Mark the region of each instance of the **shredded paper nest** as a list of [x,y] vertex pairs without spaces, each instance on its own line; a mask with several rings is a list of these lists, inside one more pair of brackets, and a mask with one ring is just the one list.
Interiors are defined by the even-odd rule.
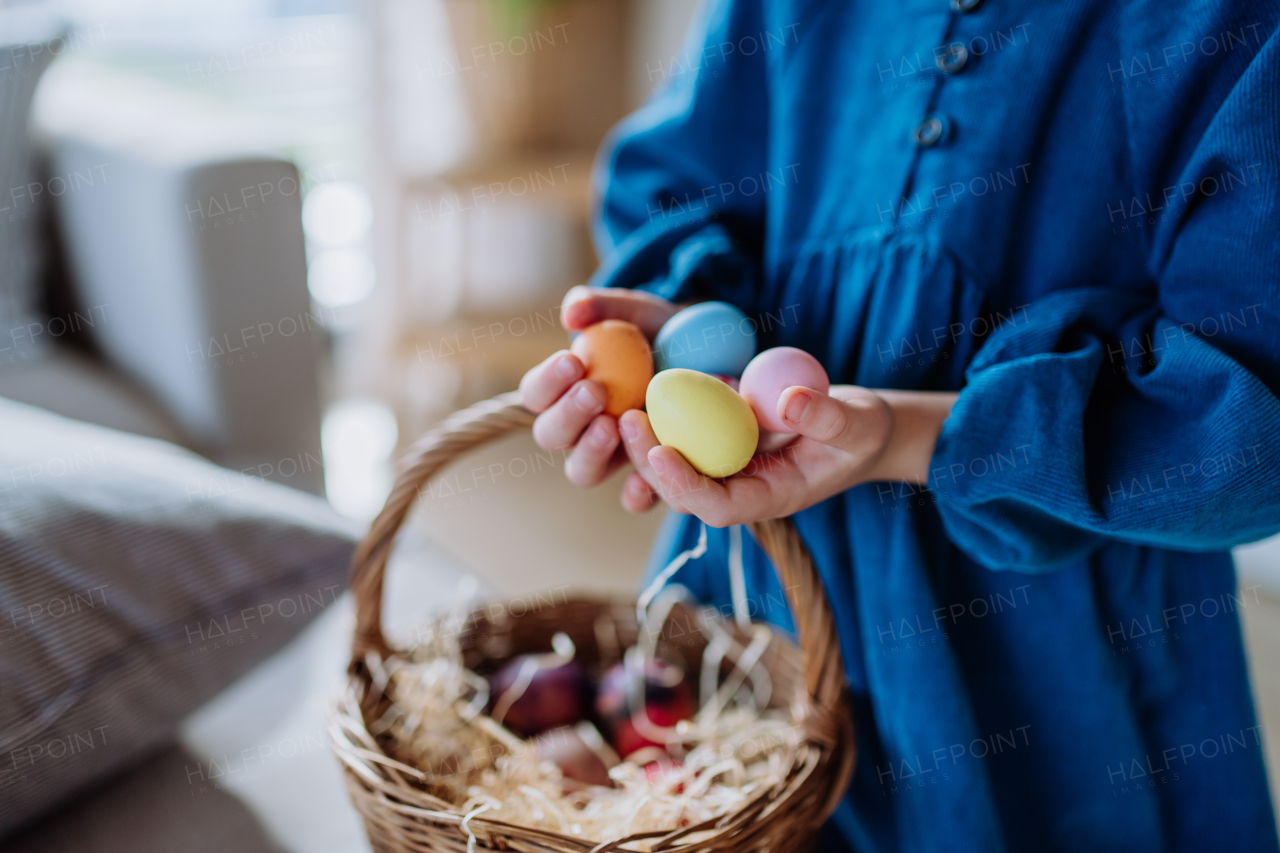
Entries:
[[[788,708],[768,707],[768,675],[758,661],[770,638],[768,628],[755,626],[754,640],[745,647],[731,640],[712,620],[704,620],[713,652],[704,658],[701,709],[694,719],[660,731],[648,730],[649,739],[667,743],[667,752],[678,760],[643,766],[627,759],[608,770],[614,787],[568,784],[554,762],[540,759],[534,740],[524,741],[484,713],[490,696],[487,680],[465,667],[456,631],[448,631],[446,617],[432,626],[429,642],[418,647],[411,657],[390,660],[385,672],[389,711],[369,729],[396,742],[397,757],[424,773],[429,792],[468,813],[468,820],[479,815],[603,843],[642,832],[663,832],[704,823],[734,810],[770,787],[785,783],[802,737]],[[719,678],[724,660],[732,664],[728,678]],[[654,650],[637,647],[627,654],[652,655]],[[626,849],[645,850],[643,842]]]

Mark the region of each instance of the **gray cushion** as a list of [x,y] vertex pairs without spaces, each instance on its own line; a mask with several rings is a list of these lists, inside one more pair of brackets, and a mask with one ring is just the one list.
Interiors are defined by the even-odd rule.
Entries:
[[44,345],[43,329],[35,323],[37,260],[37,213],[44,200],[44,188],[34,177],[29,129],[30,106],[37,82],[55,53],[65,50],[59,21],[41,9],[21,8],[0,12],[0,369],[29,358]]
[[341,591],[357,530],[319,498],[220,468],[174,445],[68,420],[38,409],[0,399],[0,836],[73,791],[136,761],[171,737],[182,718],[292,637]]

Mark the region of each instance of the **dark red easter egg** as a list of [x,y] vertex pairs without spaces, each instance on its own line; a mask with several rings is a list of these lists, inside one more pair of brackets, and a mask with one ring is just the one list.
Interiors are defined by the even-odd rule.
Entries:
[[586,717],[590,709],[591,683],[584,668],[575,661],[563,662],[549,655],[526,655],[514,659],[490,679],[490,714],[499,722],[521,737],[528,737],[557,727],[571,725]]
[[[646,746],[664,746],[649,737],[636,725],[635,718],[639,712],[630,702],[632,679],[640,677],[639,669],[630,669],[623,663],[618,663],[606,673],[597,692],[595,706],[598,714],[609,730],[611,742],[619,754],[624,757]],[[644,666],[644,697],[645,717],[655,726],[672,727],[682,720],[692,719],[697,707],[680,667],[660,660],[650,660]]]

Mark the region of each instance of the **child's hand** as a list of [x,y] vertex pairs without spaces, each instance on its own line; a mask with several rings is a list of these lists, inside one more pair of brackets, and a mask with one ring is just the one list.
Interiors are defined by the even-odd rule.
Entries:
[[[621,503],[631,512],[646,512],[661,498],[677,511],[694,514],[715,527],[789,515],[858,484],[878,479],[926,483],[933,445],[957,395],[937,392],[874,391],[854,386],[832,386],[830,396],[800,388],[788,389],[779,400],[779,416],[801,436],[779,452],[758,455],[744,471],[725,481],[710,480],[694,471],[676,450],[658,445],[645,413],[632,409],[618,421],[603,412],[607,396],[601,384],[584,378],[585,368],[577,357],[563,349],[527,373],[520,384],[524,405],[538,414],[533,430],[535,441],[545,449],[570,448],[565,469],[568,480],[583,487],[600,483],[629,461],[636,467],[624,484]],[[606,318],[634,322],[651,341],[665,322],[680,309],[674,304],[641,291],[573,288],[562,303],[562,325],[575,332]]]
[[624,448],[636,470],[629,476],[624,493],[624,506],[642,506],[660,497],[677,511],[696,515],[713,528],[790,515],[856,485],[875,480],[902,480],[925,484],[935,441],[957,395],[949,393],[886,391],[879,392],[855,386],[832,386],[829,396],[798,386],[785,391],[778,402],[778,414],[800,437],[778,452],[757,455],[742,472],[725,480],[714,480],[697,473],[677,451],[657,443],[645,412],[628,411],[619,419]]
[[[580,360],[567,350],[561,350],[525,374],[520,384],[523,404],[538,415],[533,427],[533,436],[538,445],[546,449],[572,448],[567,455],[565,470],[567,478],[576,485],[592,486],[606,479],[627,462],[627,455],[620,449],[617,420],[603,412],[606,400],[605,390],[598,382],[583,378],[585,370]],[[665,322],[680,309],[675,304],[640,291],[574,287],[566,296],[562,304],[561,324],[568,330],[577,331],[603,319],[625,320],[638,326],[651,341]],[[629,478],[623,493],[623,503],[629,510],[639,512],[650,508],[655,501],[652,491],[641,480],[634,484]]]

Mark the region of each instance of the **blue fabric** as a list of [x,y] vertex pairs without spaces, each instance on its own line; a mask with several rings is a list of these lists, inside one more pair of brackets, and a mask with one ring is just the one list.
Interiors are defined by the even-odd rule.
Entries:
[[[1256,603],[1256,590],[1238,590],[1227,548],[1280,531],[1280,369],[1279,14],[1276,2],[983,2],[970,13],[951,12],[946,0],[887,3],[713,0],[704,5],[686,50],[651,66],[661,91],[614,131],[599,161],[597,243],[605,262],[594,284],[645,288],[671,299],[726,299],[757,319],[762,346],[797,345],[817,355],[837,383],[961,392],[937,446],[928,488],[878,482],[852,489],[797,516],[836,612],[860,738],[855,782],[828,830],[855,851],[1036,851],[1277,850],[1277,840],[1236,613]],[[710,603],[729,602],[725,531],[710,531],[709,552],[674,577]],[[758,616],[789,626],[769,564],[751,542],[745,551],[750,598]],[[696,540],[697,520],[672,515],[653,559],[656,566]],[[970,51],[967,66],[950,78],[934,71],[933,47],[956,42]],[[943,139],[931,148],[914,146],[910,131],[929,114],[942,118]]]

